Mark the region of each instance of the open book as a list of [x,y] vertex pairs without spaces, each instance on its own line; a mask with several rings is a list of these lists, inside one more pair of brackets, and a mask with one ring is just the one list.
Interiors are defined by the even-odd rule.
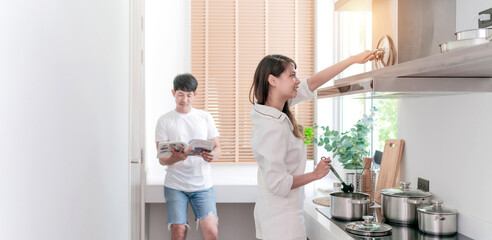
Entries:
[[188,142],[190,143],[178,142],[168,142],[159,142],[158,147],[158,151],[157,158],[170,157],[172,154],[171,149],[175,149],[175,151],[179,151],[180,149],[184,147],[184,151],[186,152],[191,147],[191,151],[190,156],[194,156],[199,155],[203,150],[211,152],[215,146],[214,142],[207,140],[197,139],[193,139]]

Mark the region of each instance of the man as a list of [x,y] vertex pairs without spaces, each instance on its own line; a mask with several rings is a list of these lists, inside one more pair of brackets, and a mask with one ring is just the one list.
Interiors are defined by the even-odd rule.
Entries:
[[175,109],[161,116],[157,123],[155,135],[156,147],[160,141],[179,141],[187,143],[193,139],[207,139],[214,142],[215,146],[211,152],[203,151],[197,156],[190,156],[191,148],[186,151],[182,148],[177,151],[173,149],[170,157],[159,158],[160,164],[167,166],[167,172],[164,184],[164,191],[168,215],[168,226],[173,240],[186,239],[188,225],[187,220],[187,205],[189,200],[195,215],[195,218],[205,240],[218,238],[218,221],[214,191],[212,186],[210,162],[220,157],[221,150],[219,142],[219,134],[211,114],[202,110],[192,108],[192,103],[197,94],[196,90],[198,85],[197,80],[190,74],[180,74],[175,77],[172,91],[176,105]]

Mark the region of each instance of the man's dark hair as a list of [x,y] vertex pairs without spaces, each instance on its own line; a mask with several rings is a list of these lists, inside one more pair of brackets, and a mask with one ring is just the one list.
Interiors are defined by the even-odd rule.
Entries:
[[187,92],[195,92],[197,88],[198,84],[197,80],[196,79],[193,75],[188,73],[183,73],[185,74],[180,74],[175,77],[173,82],[174,90],[175,91],[179,90]]

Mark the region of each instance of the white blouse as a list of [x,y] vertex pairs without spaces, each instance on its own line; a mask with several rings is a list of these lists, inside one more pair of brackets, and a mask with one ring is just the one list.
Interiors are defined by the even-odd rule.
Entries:
[[[269,221],[270,217],[274,215],[277,217],[285,212],[286,208],[293,209],[302,209],[305,195],[303,186],[292,190],[293,176],[304,174],[306,162],[306,150],[302,139],[296,138],[293,134],[293,126],[286,114],[272,107],[259,104],[255,104],[252,110],[251,115],[254,126],[251,140],[251,144],[255,158],[258,164],[258,177],[259,193],[255,209],[255,217],[257,232],[262,230],[258,228],[258,224],[262,225],[264,230],[270,226],[277,228],[282,225],[277,222]],[[314,93],[309,90],[306,78],[299,85],[296,98],[290,100],[291,106],[313,97]],[[287,231],[285,234],[292,237],[291,233]],[[303,217],[299,216],[302,222],[298,224],[303,224]],[[298,211],[301,215],[303,211]],[[285,217],[289,217],[288,213]]]

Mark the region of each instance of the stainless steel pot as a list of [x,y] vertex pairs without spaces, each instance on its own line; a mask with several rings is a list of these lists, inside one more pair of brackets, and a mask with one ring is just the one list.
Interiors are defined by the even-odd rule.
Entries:
[[454,40],[439,44],[441,52],[442,53],[457,49],[475,46],[478,45],[490,42],[492,39],[491,37],[487,38],[473,38],[461,40]]
[[368,210],[368,206],[370,202],[368,194],[357,192],[353,193],[335,192],[330,193],[330,213],[332,217],[344,220],[361,220],[364,215],[367,215]]
[[478,29],[473,29],[457,32],[455,33],[456,37],[456,40],[475,39],[476,38],[488,38],[492,36],[492,28],[480,28]]
[[410,183],[404,182],[400,182],[400,188],[395,188],[385,189],[381,190],[381,195],[382,214],[385,219],[389,221],[404,224],[417,224],[417,208],[426,205],[430,205],[430,198],[432,195],[431,193],[416,189],[410,189],[409,187]]
[[432,200],[432,205],[418,208],[418,222],[419,230],[426,233],[437,235],[449,235],[457,233],[457,210],[445,207],[441,204],[444,202],[437,200]]

